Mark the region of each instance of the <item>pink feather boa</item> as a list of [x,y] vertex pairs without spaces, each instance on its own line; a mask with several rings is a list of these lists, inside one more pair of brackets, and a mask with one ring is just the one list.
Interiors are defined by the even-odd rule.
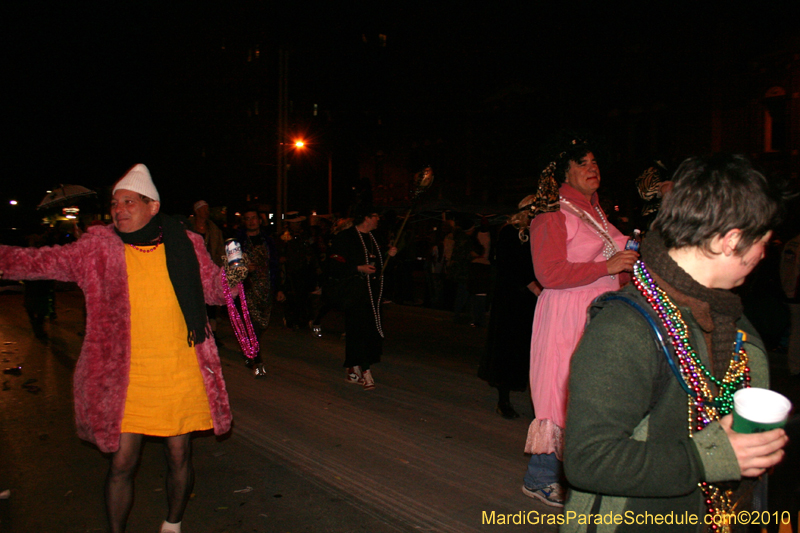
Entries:
[[[124,245],[111,226],[93,226],[77,241],[68,245],[39,248],[23,248],[0,246],[0,268],[5,279],[51,279],[77,282],[85,295],[87,314],[86,335],[74,375],[74,405],[78,436],[97,445],[102,452],[115,452],[118,447],[129,377],[131,343],[130,334],[130,311]],[[230,430],[232,417],[218,352],[212,336],[195,348],[209,403],[215,434],[224,434]],[[199,235],[188,232],[198,258],[206,303],[212,305],[225,305],[219,266],[213,263]]]

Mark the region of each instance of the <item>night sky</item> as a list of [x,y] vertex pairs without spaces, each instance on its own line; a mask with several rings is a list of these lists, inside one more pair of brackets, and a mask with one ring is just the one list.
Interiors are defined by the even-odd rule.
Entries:
[[244,2],[22,2],[4,7],[5,41],[6,162],[0,199],[38,202],[57,183],[76,183],[100,190],[137,162],[148,164],[167,207],[183,211],[198,197],[227,202],[238,202],[246,194],[272,194],[275,171],[278,48],[289,52],[289,89],[294,127],[315,140],[315,162],[297,162],[298,173],[320,174],[327,150],[336,153],[339,188],[357,178],[355,161],[360,153],[433,143],[450,148],[422,151],[418,163],[435,161],[438,176],[456,183],[467,162],[477,175],[499,168],[505,176],[535,175],[537,145],[560,126],[591,128],[605,110],[659,100],[676,102],[705,87],[716,64],[740,63],[776,47],[797,27],[799,2],[768,3],[756,8],[672,7],[663,11],[648,2],[624,9],[597,2],[586,8],[555,2],[484,3],[474,9],[461,2]]

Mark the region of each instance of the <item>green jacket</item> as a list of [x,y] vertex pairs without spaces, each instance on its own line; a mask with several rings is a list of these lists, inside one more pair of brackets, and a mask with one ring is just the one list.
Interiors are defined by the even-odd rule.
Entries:
[[[565,474],[572,489],[565,507],[565,523],[561,532],[587,531],[586,514],[600,515],[605,523],[597,525],[596,532],[659,531],[704,531],[705,508],[699,482],[706,481],[710,483],[740,479],[740,469],[729,440],[718,422],[714,422],[690,439],[688,435],[688,408],[687,395],[667,365],[650,325],[640,313],[625,302],[612,301],[595,304],[590,311],[593,316],[571,361],[564,461]],[[745,349],[749,356],[752,387],[768,387],[768,364],[763,344],[749,321],[742,316],[737,326],[748,334]],[[680,311],[689,328],[690,342],[707,366],[709,359],[702,332],[687,307]],[[648,309],[647,301],[630,285],[620,292]],[[658,514],[674,523],[654,525],[653,518]],[[686,513],[696,515],[697,525],[686,525]],[[635,524],[647,518],[644,513],[651,513],[650,523]]]

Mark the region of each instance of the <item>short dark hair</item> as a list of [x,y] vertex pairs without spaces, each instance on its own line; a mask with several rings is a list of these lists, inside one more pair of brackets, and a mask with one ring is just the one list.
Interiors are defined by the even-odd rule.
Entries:
[[744,155],[713,154],[686,159],[678,168],[672,178],[674,185],[672,191],[665,196],[652,228],[659,231],[668,249],[691,247],[698,247],[709,254],[711,241],[717,235],[722,236],[735,228],[742,232],[735,251],[741,255],[769,231],[779,225],[783,212],[783,195],[779,187],[771,184],[761,172],[757,171]]
[[249,212],[254,212],[258,215],[260,216],[260,212],[258,206],[255,204],[246,204],[242,210],[241,214],[243,218],[245,214]]

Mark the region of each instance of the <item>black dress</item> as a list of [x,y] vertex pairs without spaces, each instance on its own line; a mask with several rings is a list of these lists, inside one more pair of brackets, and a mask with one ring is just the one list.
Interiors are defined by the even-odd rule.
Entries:
[[529,378],[530,349],[533,319],[537,297],[528,289],[528,285],[535,279],[529,242],[522,243],[519,239],[517,227],[506,225],[500,230],[495,250],[496,282],[488,330],[487,348],[480,365],[478,375],[493,387],[516,391],[523,391],[527,389]]
[[[344,311],[345,317],[346,342],[344,367],[348,368],[358,366],[363,370],[369,369],[372,364],[379,362],[382,351],[382,332],[380,308],[381,282],[379,275],[382,269],[383,259],[376,242],[370,233],[360,233],[354,226],[338,234],[333,241],[331,253],[329,257],[331,277],[348,284],[352,301]],[[376,273],[368,277],[358,272],[357,267],[372,262],[376,268]]]

